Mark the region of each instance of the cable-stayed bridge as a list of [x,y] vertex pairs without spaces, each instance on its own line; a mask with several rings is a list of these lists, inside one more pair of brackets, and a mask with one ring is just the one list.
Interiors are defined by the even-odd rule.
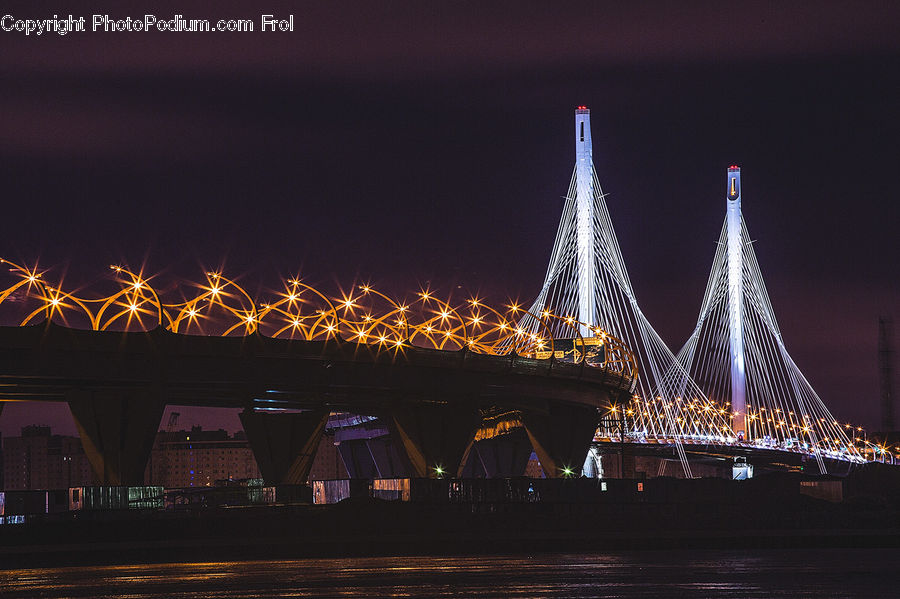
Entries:
[[[815,458],[821,471],[826,471],[823,458],[862,461],[859,450],[830,412],[791,358],[783,341],[741,212],[740,168],[733,166],[727,170],[726,216],[695,331],[676,357],[640,310],[623,258],[593,161],[589,110],[582,105],[575,110],[575,164],[545,280],[527,316],[519,322],[530,331],[538,331],[544,318],[558,314],[557,325],[574,320],[585,338],[603,330],[624,341],[635,353],[640,370],[634,395],[627,404],[610,408],[619,415],[617,426],[631,441],[669,441],[678,453],[687,477],[692,475],[685,455],[683,443],[706,443],[802,452]],[[601,427],[599,438],[614,438],[614,433]]]
[[205,282],[164,281],[114,265],[106,291],[83,294],[49,282],[41,271],[3,260],[15,280],[0,293],[0,330],[0,411],[4,401],[43,400],[68,402],[99,480],[120,483],[138,479],[166,403],[241,407],[244,426],[264,474],[272,482],[304,483],[323,432],[331,429],[351,477],[432,476],[521,476],[533,450],[547,476],[572,476],[604,447],[629,445],[679,460],[685,477],[693,477],[691,456],[710,446],[714,453],[780,460],[788,454],[815,461],[823,474],[831,462],[856,463],[879,456],[833,417],[786,350],[742,216],[740,168],[727,169],[726,216],[696,328],[678,355],[673,353],[642,312],[630,280],[593,160],[589,109],[581,105],[575,112],[575,165],[543,285],[529,309],[516,305],[497,308],[473,297],[453,303],[425,288],[400,301],[366,284],[333,296],[295,277],[259,299],[219,272],[207,273]]

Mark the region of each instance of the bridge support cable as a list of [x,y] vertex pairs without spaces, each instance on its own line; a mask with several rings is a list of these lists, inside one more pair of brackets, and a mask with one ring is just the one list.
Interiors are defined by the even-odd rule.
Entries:
[[[671,442],[678,446],[687,437],[725,440],[734,436],[725,410],[711,404],[700,389],[689,377],[640,309],[624,262],[601,186],[591,158],[589,110],[580,106],[576,113],[576,164],[562,210],[562,215],[544,282],[527,316],[518,325],[532,335],[539,332],[539,315],[555,315],[561,318],[550,324],[554,337],[565,338],[566,332],[561,324],[569,317],[586,324],[582,334],[599,336],[605,332],[622,340],[636,356],[638,375],[631,398],[616,408],[628,412],[630,427],[626,435],[634,441]],[[677,450],[686,476],[691,476],[685,453],[682,448]],[[584,300],[586,292],[592,296],[588,307]],[[591,284],[584,282],[589,275]]]
[[329,414],[328,409],[317,409],[304,412],[284,413],[266,413],[247,408],[240,413],[240,419],[262,476],[268,485],[295,485],[306,484]]
[[99,484],[112,486],[133,485],[143,485],[145,472],[154,440],[162,418],[165,403],[159,395],[147,390],[78,390],[68,391],[67,401],[82,442],[83,448]]
[[686,380],[696,381],[710,399],[728,406],[734,429],[745,443],[767,448],[805,452],[815,456],[821,472],[825,472],[824,457],[861,462],[861,456],[841,425],[837,422],[789,354],[783,341],[740,207],[740,169],[735,166],[728,170],[727,215],[720,236],[695,329],[678,354],[679,369],[676,378],[684,371]]

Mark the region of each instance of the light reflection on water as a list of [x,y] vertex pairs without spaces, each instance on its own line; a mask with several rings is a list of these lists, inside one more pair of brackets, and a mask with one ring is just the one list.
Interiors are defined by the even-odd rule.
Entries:
[[896,586],[890,583],[897,565],[895,550],[832,549],[780,551],[653,551],[571,555],[355,558],[50,568],[0,571],[0,598],[37,597],[184,598],[341,597],[565,597],[651,598],[662,597],[745,598],[804,598],[883,597],[896,596]]

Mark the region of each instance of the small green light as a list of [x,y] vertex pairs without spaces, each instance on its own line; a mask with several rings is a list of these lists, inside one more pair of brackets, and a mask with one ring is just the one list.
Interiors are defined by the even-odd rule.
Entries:
[[434,470],[435,470],[436,475],[440,477],[441,476],[444,474],[444,469],[440,466],[435,466]]
[[573,471],[571,468],[567,467],[566,466],[563,470],[563,474],[567,477],[571,477],[573,475]]

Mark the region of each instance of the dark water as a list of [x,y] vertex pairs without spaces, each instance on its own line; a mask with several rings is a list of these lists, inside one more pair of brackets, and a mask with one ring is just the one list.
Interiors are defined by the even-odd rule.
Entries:
[[0,597],[220,598],[307,597],[512,597],[709,598],[778,597],[826,599],[847,597],[900,598],[899,557],[897,550],[827,550],[775,551],[652,551],[570,555],[363,558],[207,563],[195,563],[31,569],[0,571]]

